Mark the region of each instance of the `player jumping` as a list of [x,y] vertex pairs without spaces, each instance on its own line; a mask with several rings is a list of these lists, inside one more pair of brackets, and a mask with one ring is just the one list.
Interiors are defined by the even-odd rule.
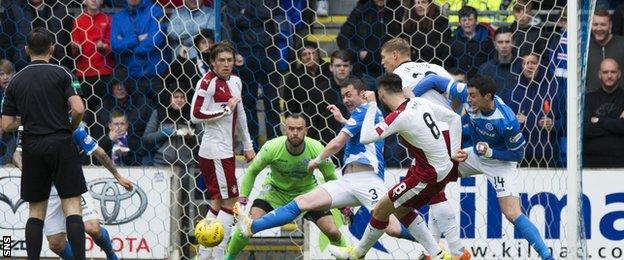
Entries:
[[495,187],[500,207],[507,220],[514,224],[516,228],[543,259],[554,259],[541,237],[537,228],[521,211],[516,182],[517,170],[517,163],[523,159],[525,141],[514,113],[499,97],[495,95],[496,85],[494,81],[487,77],[476,76],[466,84],[447,79],[439,76],[431,75],[422,80],[413,90],[416,95],[432,90],[447,94],[450,101],[456,101],[463,104],[470,118],[470,123],[465,131],[477,145],[464,149],[468,154],[467,160],[459,165],[459,170],[462,176],[469,176],[477,174],[485,174],[489,182]]
[[[52,186],[47,206],[44,229],[44,233],[48,241],[50,249],[55,253],[64,259],[73,259],[71,246],[68,242],[66,236],[66,230],[65,215],[61,206],[61,200],[55,187]],[[105,252],[108,260],[114,260],[118,259],[112,247],[110,237],[108,231],[98,223],[102,218],[99,212],[93,203],[93,200],[89,192],[81,195],[82,216],[84,220],[85,232],[90,235],[95,243]],[[82,122],[79,127],[74,130],[73,135],[73,139],[80,152],[85,152],[88,156],[93,155],[104,167],[108,169],[115,178],[119,184],[127,190],[132,190],[133,186],[132,182],[125,178],[118,172],[110,158],[102,148],[98,146],[94,139],[89,135],[84,124]],[[21,140],[21,131],[22,127],[20,125],[18,137],[18,145],[13,156],[14,163],[22,171]]]
[[[317,182],[314,175],[307,172],[308,162],[316,158],[323,149],[323,145],[318,141],[307,137],[307,127],[305,118],[299,114],[292,114],[287,117],[285,127],[285,136],[272,139],[264,144],[257,156],[247,168],[241,184],[239,201],[234,208],[235,216],[241,215],[247,202],[257,175],[268,165],[271,170],[264,182],[262,190],[258,198],[253,201],[250,213],[252,218],[257,219],[279,207],[283,207],[299,195],[309,192],[317,187]],[[335,224],[330,211],[326,210],[311,210],[304,214],[304,218],[313,221],[328,238],[332,244],[346,246],[346,241]],[[238,225],[232,236],[227,248],[226,259],[234,259],[247,244],[251,235]],[[328,159],[319,162],[319,168],[326,182],[336,179],[334,164]],[[275,216],[282,219],[294,214],[299,215],[302,211],[290,212],[286,215]],[[293,210],[288,205],[286,209]],[[285,224],[289,222],[281,222]]]
[[[351,206],[362,206],[371,211],[382,195],[388,191],[383,182],[385,164],[383,156],[383,148],[384,140],[380,139],[373,143],[366,145],[360,143],[360,132],[368,106],[362,100],[361,95],[365,89],[364,83],[359,79],[353,78],[341,86],[341,95],[344,103],[351,115],[349,120],[345,119],[335,105],[327,106],[337,120],[345,125],[338,135],[330,141],[319,155],[308,163],[308,172],[313,172],[319,165],[344,147],[345,151],[343,159],[344,165],[342,178],[328,182],[303,195],[298,196],[283,207],[277,208],[272,212],[275,214],[268,214],[259,219],[251,220],[247,215],[240,215],[241,233],[248,237],[263,230],[283,225],[292,221],[298,217],[301,212],[316,210],[327,210],[333,208],[343,208]],[[387,232],[390,236],[414,240],[407,229],[402,229],[400,224],[395,217],[391,217]],[[382,114],[378,110],[375,116],[375,124],[383,120]]]
[[[406,97],[414,97],[412,87],[427,75],[437,75],[445,78],[452,79],[452,75],[442,67],[438,65],[425,62],[415,62],[411,61],[411,48],[408,42],[400,37],[387,41],[381,48],[382,63],[386,71],[391,71],[401,77],[403,90]],[[445,193],[442,191],[429,201],[429,223],[429,227],[437,241],[443,235],[448,243],[449,249],[452,255],[458,257],[462,260],[466,260],[471,258],[471,254],[466,250],[461,241],[460,237],[459,222],[457,219],[458,214],[447,200]],[[434,90],[421,93],[415,97],[422,97],[438,105],[454,110],[462,107],[456,103],[452,107],[445,96]]]
[[[363,95],[368,103],[368,109],[361,130],[360,143],[368,144],[387,137],[395,133],[399,135],[413,160],[405,179],[390,189],[376,205],[370,222],[358,246],[347,248],[329,247],[331,253],[338,258],[345,259],[358,259],[364,257],[371,247],[381,236],[388,225],[389,217],[392,213],[400,220],[426,249],[433,259],[451,259],[450,255],[439,247],[420,215],[413,210],[429,202],[431,198],[443,190],[449,180],[455,177],[458,161],[465,160],[466,154],[459,147],[459,140],[461,136],[461,121],[458,115],[443,107],[430,102],[422,98],[407,99],[403,93],[401,79],[398,75],[388,73],[381,76],[378,81],[379,98],[383,104],[393,110],[383,121],[375,125],[374,118],[378,110],[374,92],[368,91]],[[452,159],[456,162],[451,161],[450,151],[454,151]]]

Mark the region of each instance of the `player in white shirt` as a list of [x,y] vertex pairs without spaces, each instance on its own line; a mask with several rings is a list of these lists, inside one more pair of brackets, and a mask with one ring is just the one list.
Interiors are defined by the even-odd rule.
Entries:
[[232,73],[236,51],[230,43],[222,42],[214,45],[210,52],[211,71],[205,74],[197,84],[191,107],[191,122],[196,123],[202,123],[204,131],[200,146],[198,161],[209,194],[211,199],[208,217],[217,218],[225,227],[225,236],[222,243],[215,248],[214,255],[211,249],[204,247],[200,247],[198,259],[207,259],[213,257],[217,259],[222,259],[234,220],[232,209],[238,198],[238,188],[235,173],[234,137],[237,136],[242,139],[245,159],[249,162],[255,157],[252,143],[248,129],[246,116],[243,106],[240,101],[243,86],[240,78]]
[[[382,64],[387,72],[391,71],[402,79],[403,92],[406,97],[414,97],[413,87],[427,75],[437,75],[444,78],[453,79],[451,74],[442,67],[438,65],[425,62],[415,62],[411,61],[411,49],[407,41],[401,38],[396,38],[388,41],[381,47]],[[449,246],[449,249],[452,255],[458,257],[462,260],[466,260],[471,258],[471,254],[466,250],[461,241],[459,222],[457,218],[458,214],[447,200],[444,191],[439,192],[441,193],[433,197],[429,203],[430,207],[429,227],[437,241],[443,234]],[[461,109],[459,104],[452,105],[444,94],[432,89],[417,96],[426,99],[434,103],[445,107],[452,110]]]
[[[51,250],[60,256],[65,259],[73,259],[71,247],[66,238],[66,219],[61,204],[61,200],[58,194],[57,188],[52,185],[47,206],[43,232],[47,239]],[[114,260],[118,259],[112,247],[110,237],[107,230],[104,227],[100,226],[100,222],[103,218],[95,206],[91,194],[88,192],[81,195],[81,201],[82,215],[85,227],[85,232],[90,235],[93,240],[107,255],[107,260]],[[123,186],[126,190],[131,190],[133,186],[131,182],[120,174],[115,167],[111,159],[106,153],[88,133],[85,124],[81,123],[73,132],[73,140],[79,151],[89,156],[93,155],[105,168],[107,168],[116,179],[119,184]],[[13,155],[13,161],[18,168],[22,171],[22,153],[21,141],[22,125],[18,129],[18,144],[15,152]]]
[[[397,75],[386,73],[379,78],[378,94],[381,102],[393,110],[383,121],[375,125],[374,116],[378,110],[374,92],[367,91],[364,95],[369,106],[362,126],[360,142],[366,144],[385,138],[396,132],[401,138],[403,144],[408,150],[409,156],[413,158],[412,164],[408,170],[406,178],[401,182],[397,184],[377,203],[370,222],[358,246],[346,248],[329,247],[331,253],[338,258],[358,259],[365,256],[374,243],[379,239],[388,225],[389,215],[394,214],[400,221],[423,246],[433,259],[449,259],[450,255],[439,247],[420,215],[415,213],[414,210],[429,202],[431,198],[443,190],[449,180],[456,178],[458,162],[466,159],[466,153],[460,149],[459,142],[461,135],[461,121],[459,116],[453,112],[443,107],[421,98],[407,99],[402,90],[401,78]],[[453,162],[450,156],[453,150]]]

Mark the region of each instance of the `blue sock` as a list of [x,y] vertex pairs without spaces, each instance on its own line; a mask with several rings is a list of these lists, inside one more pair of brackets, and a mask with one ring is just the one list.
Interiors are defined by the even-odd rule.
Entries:
[[253,220],[251,228],[253,233],[256,233],[263,230],[284,225],[294,220],[300,215],[301,211],[295,201],[292,201],[282,207],[280,207],[265,215],[261,218]]
[[64,250],[57,254],[63,259],[73,259],[72,249],[70,244],[68,243],[70,242],[66,242],[65,245]]
[[534,224],[522,213],[514,222],[514,224],[529,243],[539,254],[542,259],[553,259],[551,254],[548,248],[545,244],[543,239],[541,237],[538,230]]
[[99,246],[106,254],[108,260],[116,260],[118,259],[112,248],[110,237],[107,230],[104,227],[100,226],[100,237],[92,237],[93,240],[95,244]]
[[411,235],[410,231],[403,225],[401,223],[401,229],[400,238],[405,239],[411,241],[417,242],[415,238]]

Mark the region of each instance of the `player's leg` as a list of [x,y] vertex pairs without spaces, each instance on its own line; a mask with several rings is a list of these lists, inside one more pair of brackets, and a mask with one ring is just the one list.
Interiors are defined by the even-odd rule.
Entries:
[[329,210],[325,210],[321,211],[310,211],[304,215],[304,218],[308,220],[313,221],[323,234],[325,234],[329,239],[331,244],[335,246],[344,247],[348,246],[346,238],[342,234],[334,221],[332,214]]
[[[377,176],[377,174],[371,171],[372,172],[361,172],[354,174],[347,174],[343,176],[342,180],[344,180],[344,186],[348,186],[350,194],[356,198],[358,202],[358,204],[364,207],[370,212],[372,212],[375,205],[383,194],[387,194],[388,190],[382,179]],[[401,238],[412,241],[416,240],[410,233],[398,220],[394,215],[391,215],[389,219],[389,224],[385,231],[390,236]]]
[[216,215],[216,219],[222,223],[224,228],[224,237],[223,242],[216,247],[211,249],[201,247],[199,257],[200,259],[209,257],[213,257],[218,259],[222,259],[227,242],[231,233],[231,228],[234,222],[233,211],[233,207],[237,200],[238,196],[238,189],[235,174],[235,157],[223,159],[209,159],[198,157],[199,165],[205,181],[209,193],[214,205],[220,204],[218,213]]
[[50,235],[46,236],[46,237],[48,241],[49,249],[51,250],[58,255],[63,259],[73,259],[73,255],[71,251],[72,250],[70,244],[67,242],[65,233],[57,233],[59,234]]
[[[244,248],[249,242],[249,237],[242,235],[239,227],[236,227],[234,233],[233,233],[227,246],[226,254],[224,259],[228,260],[231,259],[236,259],[238,255]],[[270,203],[265,200],[261,199],[255,199],[250,210],[250,215],[252,219],[256,219],[260,218],[268,212],[274,210]]]
[[118,259],[112,247],[110,236],[108,230],[104,227],[100,225],[100,220],[104,219],[102,218],[94,203],[90,193],[85,193],[82,197],[82,212],[83,220],[85,224],[85,230],[88,235],[90,235],[96,245],[97,245],[104,251],[107,256],[107,260],[114,260]]
[[240,224],[243,225],[243,234],[249,237],[256,233],[267,229],[284,225],[293,221],[303,212],[317,210],[325,210],[331,208],[355,205],[358,201],[353,196],[346,191],[344,183],[339,180],[335,180],[326,183],[305,194],[296,197],[285,205],[277,208],[272,212],[275,214],[268,214],[260,218],[252,221],[248,226],[242,218]]
[[430,218],[430,224],[429,226],[437,241],[439,241],[440,235],[444,235],[449,247],[449,250],[452,255],[461,259],[470,259],[466,257],[470,255],[465,249],[460,238],[459,226],[457,218],[457,213],[453,208],[446,198],[444,190],[433,197],[429,202],[430,206],[429,210]]
[[64,259],[73,259],[72,249],[69,243],[67,242],[65,216],[61,206],[61,201],[57,193],[56,189],[52,189],[48,202],[43,233],[46,237],[48,241],[49,247],[52,251]]
[[553,259],[551,254],[548,248],[545,244],[537,228],[521,210],[519,197],[517,191],[517,169],[515,164],[510,164],[506,162],[492,163],[487,164],[483,163],[481,167],[486,175],[489,182],[494,186],[502,213],[516,228],[536,251],[542,259]]

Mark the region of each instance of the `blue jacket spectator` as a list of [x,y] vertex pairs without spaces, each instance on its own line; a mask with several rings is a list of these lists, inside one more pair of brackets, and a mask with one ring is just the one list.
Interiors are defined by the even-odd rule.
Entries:
[[550,83],[546,76],[546,69],[539,65],[539,56],[533,53],[523,56],[523,71],[520,76],[519,83],[512,91],[512,98],[509,106],[517,115],[518,122],[521,124],[522,131],[527,141],[525,148],[525,157],[521,163],[522,166],[539,167],[558,167],[562,165],[562,161],[559,156],[559,138],[561,134],[561,128],[555,125],[561,121],[561,116],[565,111],[560,111],[559,102],[566,102],[563,100],[559,99],[557,85]]
[[198,35],[202,29],[209,29],[214,30],[215,24],[214,10],[211,8],[202,4],[195,0],[185,0],[184,5],[175,9],[172,13],[170,19],[170,23],[168,27],[168,36],[173,42],[174,48],[176,56],[181,56],[185,58],[192,59],[196,58],[198,54],[196,48],[193,48],[193,39]]
[[478,23],[477,10],[469,6],[464,6],[459,12],[460,20],[458,28],[455,30],[454,35],[450,42],[451,54],[449,58],[449,67],[456,68],[467,76],[468,79],[474,76],[477,72],[480,65],[488,61],[494,55],[494,46],[490,34],[490,30],[484,25]]
[[147,0],[128,0],[128,4],[125,9],[112,16],[111,37],[110,41],[112,49],[116,54],[117,64],[126,67],[131,78],[152,77],[164,74],[168,66],[167,62],[170,60],[170,53],[166,51],[165,26],[159,21],[164,15],[162,7]]

